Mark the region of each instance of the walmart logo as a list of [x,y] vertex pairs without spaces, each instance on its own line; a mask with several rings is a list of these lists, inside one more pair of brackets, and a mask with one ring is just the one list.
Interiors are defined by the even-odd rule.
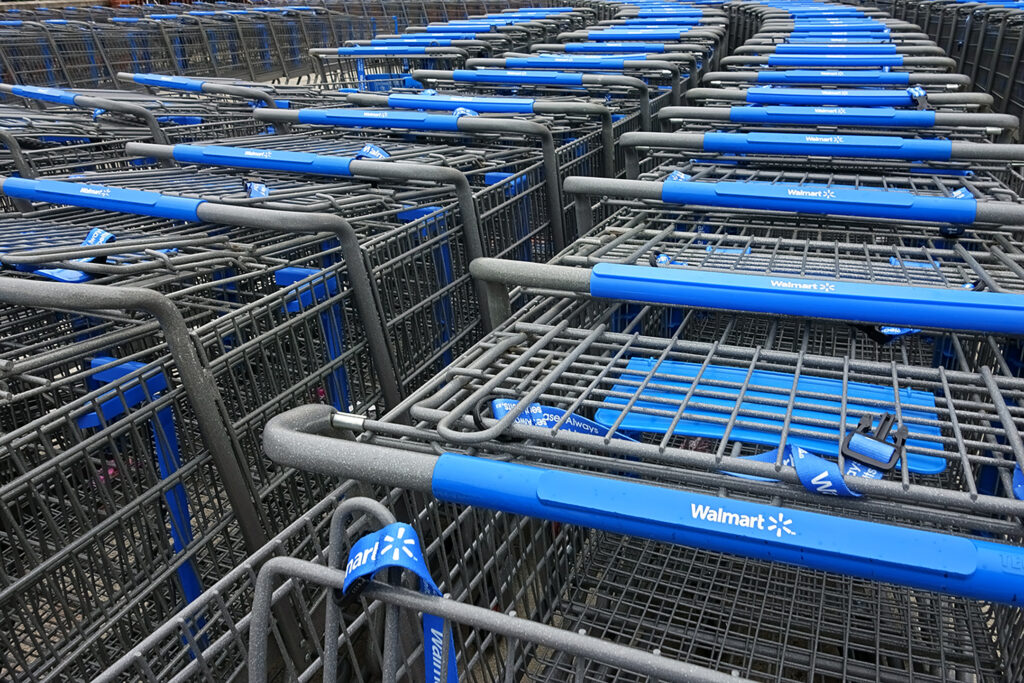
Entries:
[[781,512],[776,515],[769,515],[768,519],[769,523],[767,529],[769,532],[774,531],[777,537],[781,538],[784,533],[790,535],[795,535],[795,533],[790,527],[792,520],[785,518]]
[[830,293],[836,292],[836,284],[828,282],[811,282],[801,281],[781,280],[771,279],[770,284],[773,288]]
[[393,561],[399,561],[402,552],[411,559],[417,559],[416,555],[410,550],[410,546],[416,549],[417,545],[416,539],[410,538],[403,538],[406,528],[400,526],[395,536],[385,535],[384,540],[386,544],[380,551],[382,556],[386,556],[391,552]]

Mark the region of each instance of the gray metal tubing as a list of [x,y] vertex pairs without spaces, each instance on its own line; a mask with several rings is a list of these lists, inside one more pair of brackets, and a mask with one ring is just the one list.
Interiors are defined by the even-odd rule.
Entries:
[[270,459],[276,463],[305,471],[336,475],[347,472],[343,477],[369,483],[380,483],[390,486],[428,494],[432,491],[433,468],[437,461],[437,456],[381,448],[368,444],[327,436],[332,428],[333,407],[323,405],[309,405],[293,409],[271,418],[265,428],[263,438],[264,449]]
[[[538,99],[533,104],[533,113],[540,115],[573,116],[585,115],[599,118],[601,122],[602,151],[602,160],[603,172],[606,177],[614,177],[616,172],[614,148],[615,144],[613,129],[612,112],[604,105],[583,101],[578,102]],[[351,93],[345,100],[358,106],[379,107],[388,107],[389,96],[367,93]]]
[[[20,176],[24,178],[36,178],[38,174],[25,157],[20,143],[14,134],[7,130],[0,130],[0,140],[8,149],[12,157],[12,161]],[[27,210],[31,210],[30,203]],[[27,209],[18,209],[23,211]]]
[[[910,85],[970,86],[970,79],[966,75],[958,73],[910,73]],[[758,77],[761,72],[755,71],[716,71],[706,73],[702,79],[703,84],[716,81],[746,83],[757,86]],[[823,84],[835,85],[834,81],[827,81]]]
[[[1019,120],[1016,116],[1005,114],[965,112],[935,112],[935,126],[987,127],[1014,130],[1019,126]],[[663,121],[682,118],[715,121],[728,121],[730,117],[730,107],[666,107],[659,111],[658,118]]]
[[[897,54],[925,56],[942,56],[946,54],[944,50],[937,46],[920,46],[898,45],[896,49]],[[732,50],[733,55],[747,55],[770,54],[777,52],[775,44],[753,44],[747,43]],[[835,54],[843,54],[843,49],[842,45],[837,45],[835,48]]]
[[349,223],[341,217],[328,214],[313,214],[266,210],[203,202],[197,207],[196,214],[200,221],[270,230],[308,234],[329,233],[336,235],[340,243],[352,286],[355,304],[368,336],[368,350],[374,362],[386,406],[396,406],[402,394],[397,374],[394,351],[386,333],[372,280],[355,232]]
[[[928,93],[925,98],[930,105],[965,105],[988,106],[992,104],[993,98],[990,94],[975,92],[945,92],[941,93]],[[693,88],[685,93],[686,100],[722,100],[742,102],[747,101],[747,90],[735,88],[702,88]]]
[[365,597],[419,612],[432,614],[442,618],[517,640],[526,640],[572,656],[620,668],[646,676],[647,680],[680,683],[753,683],[748,679],[669,659],[631,647],[525,619],[521,619],[486,608],[433,596],[427,596],[408,589],[373,583],[364,592]]
[[[905,57],[900,68],[921,67],[942,68],[950,70],[955,68],[956,63],[953,59],[946,57]],[[721,61],[722,66],[737,65],[768,65],[768,57],[733,56],[723,57]],[[827,59],[828,55],[821,55],[822,59]],[[805,66],[812,67],[814,63],[810,63]]]
[[[435,615],[447,621],[453,621],[513,639],[536,643],[564,653],[647,675],[652,680],[685,683],[742,683],[749,680],[665,658],[630,647],[505,614],[482,607],[465,604],[435,596],[427,596],[408,589],[372,581],[363,591],[363,597],[400,609]],[[257,576],[249,634],[248,665],[250,683],[265,683],[267,679],[267,640],[270,635],[270,618],[275,584],[280,580],[290,579],[338,590],[343,587],[346,575],[344,571],[289,557],[275,557],[265,563]],[[385,630],[397,628],[397,624],[386,622]],[[394,679],[386,675],[382,679],[383,683],[393,683]]]
[[487,306],[494,311],[494,315],[505,314],[507,318],[510,311],[510,288],[521,286],[587,294],[590,290],[590,270],[586,269],[493,258],[474,259],[470,264],[470,272],[477,281],[488,283],[488,296]]
[[248,553],[254,553],[267,542],[265,520],[257,504],[258,495],[247,466],[238,457],[230,436],[231,422],[219,390],[204,361],[201,348],[196,344],[182,315],[171,300],[155,291],[132,287],[115,287],[86,284],[73,284],[0,277],[0,302],[10,305],[66,311],[120,310],[145,312],[156,319],[163,331],[164,337],[181,379],[181,383],[196,414],[198,429],[222,480],[229,502],[236,516]]
[[555,250],[560,251],[565,248],[567,237],[565,232],[558,160],[552,131],[546,126],[536,122],[513,119],[495,119],[484,117],[461,116],[456,123],[460,131],[472,133],[510,133],[538,138],[541,142],[545,178],[546,192],[548,198]]
[[977,202],[975,223],[987,223],[999,225],[1024,226],[1024,204],[1020,204],[1008,202]]
[[662,197],[662,183],[634,180],[590,178],[578,176],[571,176],[565,180],[563,186],[566,196],[574,195],[574,202],[579,234],[584,235],[593,228],[593,212],[590,202],[583,198],[587,197],[612,196],[655,200],[660,201]]
[[[0,143],[6,146],[11,155],[13,164],[18,173],[21,177],[30,179],[38,177],[38,174],[25,157],[20,143],[17,139],[11,132],[4,130],[0,130]],[[21,213],[29,213],[35,210],[31,202],[22,198],[11,198],[13,206]]]
[[[397,521],[394,515],[382,504],[372,499],[356,497],[344,500],[339,504],[332,515],[329,535],[328,566],[336,570],[344,570],[346,559],[343,553],[345,535],[345,526],[352,515],[358,511],[378,522],[378,529]],[[335,683],[337,679],[338,649],[341,632],[341,608],[338,600],[326,599],[324,639],[323,683]],[[397,610],[388,609],[385,618],[387,622],[397,623]]]
[[[466,176],[458,169],[411,163],[396,163],[367,160],[351,160],[349,167],[352,174],[366,177],[405,181],[412,180],[425,180],[453,185],[462,218],[464,239],[468,257],[472,259],[484,256],[482,231],[472,188]],[[174,160],[174,147],[155,145],[144,143],[127,143],[126,150],[131,154]],[[501,320],[489,320],[485,318],[483,322],[488,331]],[[477,295],[482,303],[486,297],[482,287],[478,287]],[[548,184],[557,188],[557,180]]]

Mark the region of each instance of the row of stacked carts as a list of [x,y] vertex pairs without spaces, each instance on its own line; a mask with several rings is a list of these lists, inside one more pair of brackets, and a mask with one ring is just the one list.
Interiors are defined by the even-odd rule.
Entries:
[[56,87],[119,87],[116,75],[120,72],[160,73],[169,75],[238,78],[253,80],[300,79],[312,73],[315,59],[310,54],[311,49],[343,45],[347,42],[436,22],[514,8],[520,0],[463,0],[459,2],[374,0],[339,3],[322,0],[312,6],[218,1],[208,2],[50,8],[15,5],[0,12],[0,79],[7,83]]
[[[105,80],[61,83],[9,78],[0,87],[0,654],[2,680],[646,681],[1019,681],[1024,674],[1024,529],[1024,298],[1024,152],[1017,117],[1002,110],[921,27],[875,8],[805,0],[581,1],[566,6],[447,10],[447,19],[281,44],[302,54],[301,78],[135,66],[113,68]],[[132,30],[152,6],[88,19]],[[355,4],[271,11],[369,16]]]

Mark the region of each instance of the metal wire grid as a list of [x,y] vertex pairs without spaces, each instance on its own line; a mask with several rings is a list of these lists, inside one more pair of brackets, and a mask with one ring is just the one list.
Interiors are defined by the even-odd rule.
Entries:
[[[939,681],[956,680],[1001,681],[1021,663],[998,648],[988,608],[980,603],[829,574],[756,561],[743,561],[710,552],[599,533],[589,536],[556,605],[556,618],[566,627],[608,640],[659,651],[661,655],[755,680],[792,683],[846,681]],[[544,652],[530,681],[564,681],[574,674],[573,662]],[[592,665],[583,673],[585,681],[641,681],[640,677],[619,675]]]
[[[373,493],[413,525],[424,542],[424,555],[440,588],[454,600],[542,619],[564,579],[583,532],[566,527],[558,528],[524,518],[438,504],[415,495],[396,490]],[[325,563],[329,515],[340,498],[371,492],[350,481],[302,516],[261,552],[242,561],[211,590],[139,644],[126,646],[121,660],[99,676],[98,681],[129,680],[244,680],[253,585],[259,563],[275,553]],[[276,603],[295,613],[306,640],[303,652],[289,652],[284,635],[275,629],[273,646],[278,652],[277,674],[315,675],[323,663],[315,658],[323,654],[317,616],[326,594],[292,579],[277,595]],[[368,681],[378,676],[383,653],[379,635],[383,617],[381,602],[358,601],[343,613],[340,673],[343,680]],[[467,680],[497,681],[491,667],[503,655],[496,637],[480,632],[463,632],[458,642]],[[423,680],[421,645],[410,618],[402,634],[405,657],[399,681]],[[353,540],[367,529],[361,518],[350,527]]]
[[[985,366],[963,370],[811,354],[804,343],[790,350],[769,349],[757,338],[736,346],[692,339],[689,331],[694,312],[680,311],[668,320],[669,336],[647,335],[628,318],[617,333],[610,320],[591,329],[570,328],[566,323],[510,323],[504,331],[490,336],[422,393],[409,415],[441,433],[458,451],[472,446],[478,456],[507,454],[556,466],[580,467],[579,448],[587,452],[585,467],[611,473],[630,472],[678,486],[745,496],[777,496],[792,502],[817,504],[785,469],[761,474],[793,483],[758,485],[720,473],[750,464],[733,457],[766,450],[790,439],[814,438],[825,449],[863,414],[893,413],[909,428],[909,457],[936,456],[941,475],[926,475],[904,469],[890,474],[890,479],[862,488],[869,496],[845,510],[859,514],[884,514],[890,523],[926,523],[972,535],[984,529],[1018,539],[1018,525],[1003,516],[1021,508],[1006,479],[1022,455],[1008,445],[1017,439],[1021,379]],[[592,420],[601,409],[600,421],[609,433],[618,429],[642,440],[637,444],[587,437],[560,428],[532,428],[511,424],[511,415],[496,426],[483,422],[495,397],[559,407]],[[968,361],[969,348],[999,355],[1000,340],[960,341],[961,337],[950,337],[951,356]],[[789,386],[772,388],[763,384],[775,372],[791,377],[794,370],[807,382],[823,381],[818,390],[792,380]],[[821,421],[796,417],[792,411],[822,408]],[[873,394],[862,407],[852,406],[854,388]],[[692,436],[721,433],[722,437],[705,436],[699,449],[690,445]],[[978,482],[988,475],[1002,481],[991,486]],[[657,424],[638,428],[632,418]]]
[[[12,678],[57,673],[65,666],[104,667],[112,655],[157,626],[183,604],[179,565],[195,573],[201,585],[226,573],[247,554],[219,478],[194,426],[196,419],[164,348],[154,339],[154,325],[140,325],[129,317],[99,322],[82,316],[32,313],[49,335],[46,347],[8,351],[12,374],[4,381],[13,396],[5,405],[4,468],[7,472],[2,497],[5,557],[3,601],[14,644],[4,667]],[[221,388],[239,453],[251,454],[247,464],[268,529],[280,529],[330,490],[324,478],[271,468],[256,455],[263,422],[283,408],[318,401],[372,408],[379,391],[367,357],[366,342],[347,290],[302,304],[301,285],[316,292],[313,279],[282,289],[272,273],[245,278],[221,272],[220,283],[180,290],[178,301],[210,360],[210,371]],[[143,400],[129,394],[129,382],[107,384],[91,367],[90,357],[103,354],[143,364],[145,377],[162,376],[170,386],[158,395],[148,389]],[[188,501],[186,546],[175,551],[170,545],[168,519],[165,497],[181,495]],[[180,466],[168,473],[154,448],[155,439],[180,458]],[[319,272],[321,279],[343,279],[343,265]],[[129,409],[110,414],[113,395]],[[263,283],[264,297],[252,289]]]
[[1024,285],[1024,253],[1019,246],[1022,228],[973,229],[950,240],[939,229],[905,225],[866,219],[837,220],[802,216],[800,221],[785,217],[716,211],[682,210],[673,207],[611,204],[618,211],[558,256],[556,261],[565,265],[588,266],[602,262],[648,265],[659,253],[669,258],[660,267],[809,278],[817,278],[953,289],[983,285],[994,291],[1020,291]]
[[316,60],[317,71],[320,79],[319,84],[333,89],[348,88],[370,92],[386,92],[400,88],[416,87],[416,81],[408,74],[415,69],[434,69],[453,70],[463,68],[465,63],[465,57],[459,50],[459,54],[418,56],[414,55],[392,56],[384,55],[356,56],[328,55],[317,55]]

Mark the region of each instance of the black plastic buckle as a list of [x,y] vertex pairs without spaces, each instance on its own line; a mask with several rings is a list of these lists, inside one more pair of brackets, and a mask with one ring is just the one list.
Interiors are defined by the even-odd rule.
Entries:
[[[842,456],[872,468],[887,472],[893,469],[900,460],[905,448],[905,444],[908,433],[906,426],[900,426],[893,435],[893,442],[889,443],[887,439],[895,422],[895,417],[891,414],[886,413],[881,417],[878,427],[872,432],[872,417],[867,415],[862,416],[857,427],[846,435],[841,446],[841,452]],[[881,444],[892,451],[887,461],[883,461],[870,454],[866,454],[856,450],[852,442],[857,437]]]
[[345,608],[355,603],[359,598],[363,591],[370,582],[369,578],[364,576],[355,579],[349,586],[347,591],[343,592],[339,587],[333,591],[335,603],[341,608]]

